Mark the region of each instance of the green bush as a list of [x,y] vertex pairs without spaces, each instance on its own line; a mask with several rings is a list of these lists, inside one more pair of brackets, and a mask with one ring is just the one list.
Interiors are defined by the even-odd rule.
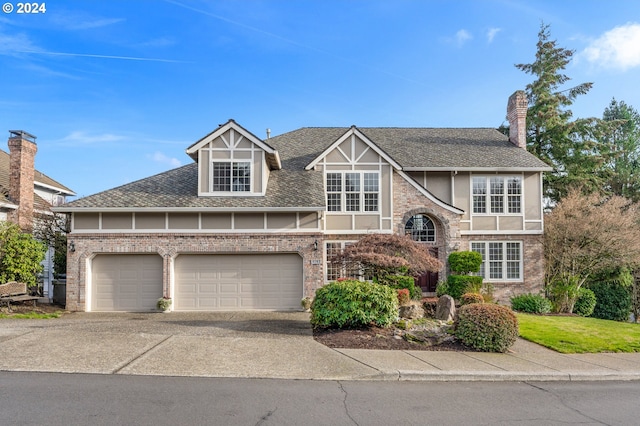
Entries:
[[460,251],[458,252],[452,252],[448,258],[449,266],[454,273],[460,275],[479,272],[482,262],[482,256],[480,253],[472,251]]
[[446,288],[445,287],[446,292],[442,294],[447,294],[454,298],[454,299],[459,300],[466,291],[469,285],[474,286],[479,284],[482,285],[483,278],[478,276],[464,275],[450,275],[448,278]]
[[461,305],[465,305],[475,303],[484,303],[484,299],[482,295],[479,293],[465,293],[461,296],[460,301]]
[[386,275],[379,277],[375,280],[380,284],[386,285],[396,290],[401,289],[408,289],[411,299],[417,300],[422,298],[422,291],[420,287],[416,287],[414,278],[410,276],[400,275]]
[[592,290],[596,298],[596,302],[594,310],[591,316],[596,318],[620,321],[628,321],[631,310],[632,304],[629,288],[623,286],[618,284],[605,282],[589,283],[589,289]]
[[455,336],[464,344],[478,350],[486,352],[506,352],[515,342],[519,333],[517,317],[510,309],[504,306],[492,304],[484,304],[474,303],[466,305],[460,307],[455,323]]
[[443,281],[439,281],[437,284],[436,289],[436,297],[440,297],[446,294],[450,294],[448,292],[448,286],[447,282]]
[[588,317],[592,314],[596,305],[597,301],[596,297],[593,291],[587,288],[581,287],[578,291],[578,296],[574,305],[573,312],[574,313],[580,316]]
[[510,298],[511,307],[514,311],[537,314],[545,314],[550,312],[552,308],[552,303],[542,295],[538,294],[522,294]]
[[367,326],[373,324],[383,327],[391,325],[398,318],[398,302],[397,291],[388,286],[355,280],[346,280],[339,282],[332,282],[317,290],[311,308],[311,323],[314,327],[331,328],[355,328]]

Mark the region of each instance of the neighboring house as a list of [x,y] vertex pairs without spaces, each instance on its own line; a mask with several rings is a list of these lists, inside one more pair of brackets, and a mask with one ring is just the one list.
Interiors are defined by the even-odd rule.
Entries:
[[[22,130],[10,130],[8,142],[9,154],[0,149],[0,220],[13,222],[19,225],[22,230],[31,232],[39,218],[53,215],[51,208],[65,203],[66,197],[76,195],[72,190],[35,169],[35,157],[37,150],[36,137]],[[53,255],[54,251],[51,246],[46,253],[42,278],[43,290],[43,296],[51,299],[53,294],[52,284],[53,278]]]
[[[281,310],[299,309],[301,297],[312,296],[319,287],[342,276],[343,271],[326,261],[332,254],[369,232],[408,234],[427,245],[446,264],[447,255],[454,250],[476,250],[484,256],[482,275],[494,285],[496,297],[506,301],[511,294],[540,291],[543,283],[543,258],[541,237],[543,230],[542,173],[550,168],[526,150],[525,135],[526,99],[520,90],[509,99],[510,138],[495,129],[379,128],[303,128],[263,140],[231,119],[186,149],[194,163],[100,193],[82,198],[54,210],[72,214],[67,277],[67,309],[77,311],[142,311],[155,309],[156,299],[164,295],[173,298],[173,311],[246,310],[258,309]],[[425,292],[433,292],[438,279],[446,279],[446,269],[420,278],[419,283]]]

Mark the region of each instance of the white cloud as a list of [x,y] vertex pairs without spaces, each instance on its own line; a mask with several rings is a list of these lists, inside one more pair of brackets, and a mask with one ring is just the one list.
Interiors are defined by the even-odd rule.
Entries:
[[68,135],[58,141],[59,142],[64,145],[86,145],[100,143],[105,143],[118,142],[124,140],[126,136],[117,135],[108,133],[96,134],[89,134],[83,131],[73,131]]
[[52,20],[55,24],[67,30],[83,30],[103,27],[126,21],[124,18],[98,18],[85,13],[68,12],[62,13],[54,14]]
[[23,33],[19,33],[15,35],[11,35],[0,33],[0,54],[10,55],[18,52],[27,50],[34,51],[39,51],[40,49],[34,45],[27,35]]
[[182,163],[181,161],[175,158],[166,156],[166,155],[158,151],[156,151],[153,155],[149,156],[152,160],[161,164],[166,164],[172,167],[179,167],[183,164]]
[[590,45],[582,51],[580,56],[592,63],[603,68],[616,69],[624,71],[628,69],[640,66],[640,24],[636,23],[628,23],[624,25],[616,27],[606,32],[596,40],[592,41]]
[[487,37],[488,43],[492,43],[492,42],[497,34],[499,32],[503,30],[500,28],[490,28],[487,32]]
[[462,46],[465,42],[472,39],[473,38],[471,34],[467,30],[463,29],[461,29],[456,33],[455,37],[456,43],[457,41],[458,46]]

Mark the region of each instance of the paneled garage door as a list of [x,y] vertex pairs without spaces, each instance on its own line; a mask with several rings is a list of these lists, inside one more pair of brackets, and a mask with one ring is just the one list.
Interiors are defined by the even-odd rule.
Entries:
[[135,312],[155,310],[157,299],[162,296],[163,271],[162,258],[158,255],[138,255],[134,254],[120,255],[105,255],[96,255],[92,262],[92,290],[91,311],[126,311]]
[[264,254],[192,255],[178,255],[175,261],[175,284],[174,311],[271,310],[292,310],[299,309],[303,285],[302,258],[296,254]]

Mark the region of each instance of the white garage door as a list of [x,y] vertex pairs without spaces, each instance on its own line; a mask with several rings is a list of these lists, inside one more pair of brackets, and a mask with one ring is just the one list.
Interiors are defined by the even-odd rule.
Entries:
[[163,273],[162,258],[157,255],[97,255],[92,261],[92,290],[91,311],[124,311],[135,312],[156,310],[156,300],[162,296]]
[[181,311],[268,310],[292,310],[299,309],[303,285],[302,258],[296,254],[244,254],[222,255],[190,255],[178,255],[175,261],[175,285],[174,310]]

